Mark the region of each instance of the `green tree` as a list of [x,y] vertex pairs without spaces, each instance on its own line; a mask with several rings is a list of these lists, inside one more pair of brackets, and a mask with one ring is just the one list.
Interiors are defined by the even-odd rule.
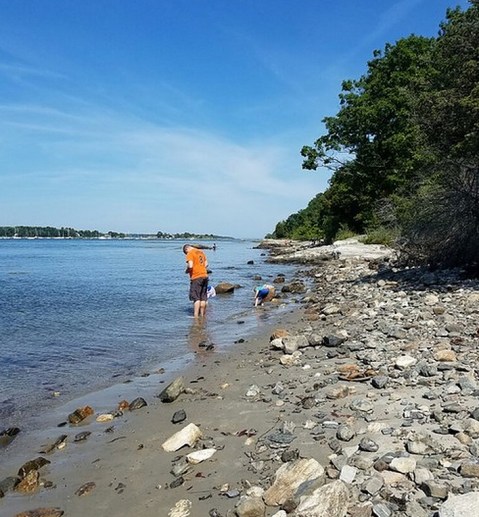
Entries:
[[332,169],[333,173],[326,195],[329,200],[328,220],[331,227],[327,234],[344,225],[357,232],[361,232],[374,222],[377,202],[398,193],[407,196],[418,170],[432,159],[423,145],[421,132],[414,111],[416,96],[426,87],[428,75],[432,73],[430,60],[435,39],[413,36],[399,40],[395,45],[387,44],[383,52],[375,50],[374,57],[368,64],[367,73],[358,80],[343,81],[340,97],[340,110],[336,116],[324,118],[327,133],[317,139],[313,146],[304,146],[300,152],[304,158],[303,169],[315,170],[319,167]]
[[414,259],[435,265],[450,266],[478,263],[479,253],[479,1],[473,0],[468,10],[453,9],[447,12],[446,20],[442,25],[432,57],[434,72],[429,78],[427,93],[420,96],[417,104],[418,120],[430,153],[435,156],[433,166],[424,170],[421,186],[415,198],[411,200],[412,210],[406,211],[404,219],[405,235],[408,240],[407,250]]

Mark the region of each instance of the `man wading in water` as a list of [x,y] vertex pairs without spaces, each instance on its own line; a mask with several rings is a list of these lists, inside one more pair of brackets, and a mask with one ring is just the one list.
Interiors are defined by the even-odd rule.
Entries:
[[203,251],[190,245],[186,244],[183,247],[183,252],[185,253],[187,266],[185,272],[190,275],[190,285],[189,298],[194,304],[194,318],[204,317],[206,311],[208,282],[208,274],[207,270],[208,264],[206,256]]

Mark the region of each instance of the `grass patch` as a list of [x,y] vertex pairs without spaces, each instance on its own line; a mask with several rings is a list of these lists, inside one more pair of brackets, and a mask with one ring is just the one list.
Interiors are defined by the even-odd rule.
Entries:
[[394,229],[382,227],[378,227],[368,231],[366,236],[360,240],[365,244],[379,244],[389,246],[393,246],[395,242],[399,236],[399,229]]

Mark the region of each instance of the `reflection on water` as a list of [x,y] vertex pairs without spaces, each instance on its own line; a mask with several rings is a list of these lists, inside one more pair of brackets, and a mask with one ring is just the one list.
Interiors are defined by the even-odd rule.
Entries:
[[258,275],[270,282],[280,273],[291,279],[295,267],[265,263],[262,251],[253,247],[254,243],[243,241],[224,241],[208,257],[213,271],[209,280],[213,287],[224,281],[240,286],[233,294],[215,296],[208,305],[205,322],[191,322],[192,304],[188,299],[189,279],[184,273],[184,255],[181,249],[182,242],[168,241],[38,240],[0,240],[0,422],[2,426],[16,425],[19,420],[57,404],[52,392],[61,391],[63,401],[109,386],[126,376],[138,375],[195,352],[198,357],[211,357],[212,349],[223,351],[253,330],[276,311],[254,311],[252,304],[252,291]]
[[214,349],[215,345],[212,341],[209,333],[206,319],[199,319],[201,320],[196,320],[191,324],[188,335],[188,343],[191,350],[199,357],[208,357]]

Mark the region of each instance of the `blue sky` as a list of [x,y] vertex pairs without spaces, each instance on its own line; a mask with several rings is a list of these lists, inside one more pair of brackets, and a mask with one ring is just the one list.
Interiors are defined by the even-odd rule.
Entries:
[[307,205],[308,201],[327,186],[327,172],[302,172],[300,148],[314,141],[323,132],[322,117],[337,113],[341,81],[362,75],[373,51],[412,33],[434,37],[448,7],[470,5],[464,0],[215,0],[0,0],[0,225],[72,226],[76,228],[138,232],[193,232],[258,238],[273,230],[276,223]]

